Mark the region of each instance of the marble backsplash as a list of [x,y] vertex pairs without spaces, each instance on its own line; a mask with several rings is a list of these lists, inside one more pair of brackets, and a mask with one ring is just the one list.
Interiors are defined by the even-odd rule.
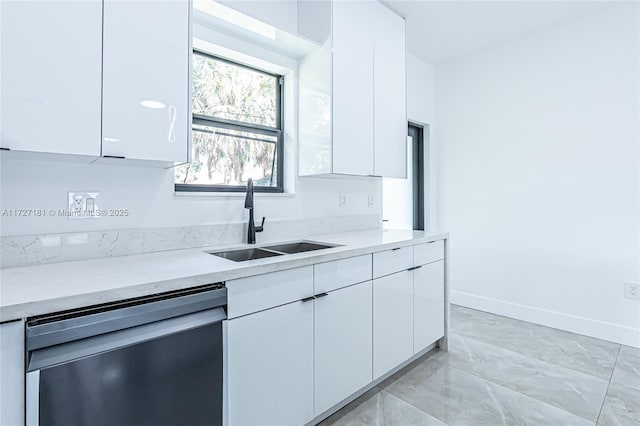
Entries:
[[[246,222],[226,224],[200,225],[178,227],[93,231],[77,233],[7,236],[0,236],[0,268],[119,256],[161,251],[240,243],[246,240]],[[257,234],[258,244],[299,239],[311,235],[327,234],[381,228],[381,217],[375,214],[286,220],[266,221],[264,232]]]

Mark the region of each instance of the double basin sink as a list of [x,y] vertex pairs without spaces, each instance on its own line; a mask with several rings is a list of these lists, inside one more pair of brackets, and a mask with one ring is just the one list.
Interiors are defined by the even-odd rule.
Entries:
[[340,245],[305,241],[298,241],[290,243],[279,244],[257,248],[240,249],[227,251],[221,251],[207,252],[210,254],[237,262],[266,258],[288,254],[293,254],[337,247]]

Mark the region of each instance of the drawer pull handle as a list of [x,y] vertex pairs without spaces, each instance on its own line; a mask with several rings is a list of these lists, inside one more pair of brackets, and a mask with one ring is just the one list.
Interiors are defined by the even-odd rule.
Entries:
[[407,269],[407,271],[412,271],[418,269],[422,267],[422,265],[417,266],[413,267]]
[[315,294],[315,298],[319,298],[323,297],[328,296],[328,293],[321,293],[316,295]]
[[307,302],[311,301],[315,299],[315,296],[312,296],[308,297],[301,299],[301,302]]
[[401,250],[400,249],[402,248],[400,247],[396,248],[391,249],[391,251]]
[[437,241],[430,241],[426,244],[432,244],[436,242]]

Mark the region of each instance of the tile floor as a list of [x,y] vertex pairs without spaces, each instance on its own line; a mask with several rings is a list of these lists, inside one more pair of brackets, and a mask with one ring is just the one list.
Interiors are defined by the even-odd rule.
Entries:
[[400,426],[419,425],[486,426],[501,425],[551,425],[555,426],[592,425],[640,425],[640,350],[600,340],[452,305],[451,319],[450,352],[434,351],[407,367],[324,421],[320,425],[377,425]]

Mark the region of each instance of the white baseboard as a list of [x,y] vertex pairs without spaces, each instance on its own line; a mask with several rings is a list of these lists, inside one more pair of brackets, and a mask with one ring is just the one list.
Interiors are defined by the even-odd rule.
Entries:
[[634,347],[640,348],[640,329],[569,314],[515,303],[458,291],[450,291],[450,303],[491,313],[558,329],[609,341]]

